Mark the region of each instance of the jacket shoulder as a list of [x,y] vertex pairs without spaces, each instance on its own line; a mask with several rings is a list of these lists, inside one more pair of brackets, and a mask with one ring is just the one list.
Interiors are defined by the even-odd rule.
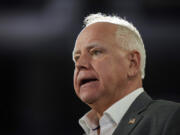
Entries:
[[173,101],[161,100],[152,100],[151,104],[148,107],[144,113],[148,116],[154,117],[158,119],[160,118],[161,119],[165,119],[173,115],[175,115],[175,114],[180,116],[180,113],[176,113],[179,112],[180,112],[180,103],[172,102]]
[[150,106],[149,107],[155,108],[159,108],[164,109],[162,108],[167,109],[175,109],[175,110],[179,108],[180,110],[180,103],[175,102],[166,100],[153,100]]

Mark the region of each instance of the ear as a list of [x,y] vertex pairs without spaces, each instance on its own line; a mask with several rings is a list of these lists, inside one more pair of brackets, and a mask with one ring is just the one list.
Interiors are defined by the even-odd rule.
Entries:
[[128,55],[129,65],[128,77],[131,77],[129,78],[134,77],[140,73],[140,63],[141,57],[139,52],[135,50],[131,51],[130,51]]

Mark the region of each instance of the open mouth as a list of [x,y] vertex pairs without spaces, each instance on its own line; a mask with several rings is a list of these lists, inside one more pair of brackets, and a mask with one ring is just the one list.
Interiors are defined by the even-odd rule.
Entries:
[[97,81],[99,80],[95,78],[89,78],[87,79],[82,79],[80,82],[80,86],[85,85],[85,84]]

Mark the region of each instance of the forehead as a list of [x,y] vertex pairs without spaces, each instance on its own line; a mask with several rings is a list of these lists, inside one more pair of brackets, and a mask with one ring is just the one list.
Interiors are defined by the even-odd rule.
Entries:
[[80,48],[83,48],[89,45],[89,44],[93,44],[93,42],[106,42],[107,44],[110,43],[115,42],[117,27],[119,27],[115,24],[104,22],[99,22],[92,24],[84,28],[80,33],[77,38],[75,45],[74,51],[79,51]]

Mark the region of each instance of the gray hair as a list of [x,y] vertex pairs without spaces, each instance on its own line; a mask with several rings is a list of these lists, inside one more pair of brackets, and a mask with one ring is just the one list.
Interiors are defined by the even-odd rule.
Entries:
[[126,44],[122,44],[121,47],[127,50],[137,50],[140,54],[141,58],[140,65],[141,74],[141,78],[144,79],[145,75],[145,71],[146,55],[143,41],[141,37],[141,36],[138,31],[133,24],[129,22],[126,20],[114,15],[113,16],[109,15],[107,15],[100,13],[96,13],[98,14],[91,14],[87,16],[84,20],[84,23],[85,27],[86,27],[92,24],[99,22],[105,22],[112,23],[118,25],[118,28],[116,32],[117,37],[122,37],[122,35],[128,35],[127,39],[126,40]]

